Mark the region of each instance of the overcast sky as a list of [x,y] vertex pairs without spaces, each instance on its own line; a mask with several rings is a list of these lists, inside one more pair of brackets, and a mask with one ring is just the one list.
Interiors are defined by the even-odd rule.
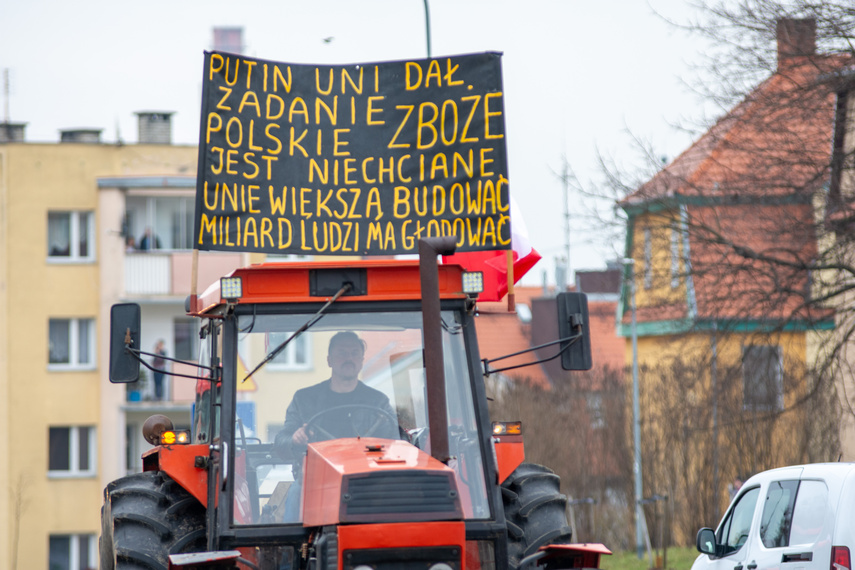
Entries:
[[[61,128],[103,128],[102,141],[137,141],[136,110],[173,111],[173,143],[198,143],[203,50],[213,49],[212,27],[243,26],[246,56],[296,63],[353,63],[426,57],[424,0],[167,0],[129,3],[113,0],[0,0],[0,69],[9,69],[9,97],[3,97],[2,118],[27,123],[26,138],[33,142],[56,142]],[[681,21],[693,14],[686,0],[429,0],[432,56],[491,51],[502,51],[510,188],[524,216],[532,244],[545,258],[523,282],[540,285],[544,272],[554,282],[552,259],[565,251],[561,172],[564,159],[585,183],[601,179],[596,162],[597,150],[620,159],[634,154],[628,130],[649,140],[670,159],[689,146],[692,138],[670,126],[685,117],[697,115],[701,102],[682,82],[691,75],[689,62],[697,59],[703,45],[672,28],[653,12]],[[571,193],[571,270],[602,268],[624,244],[606,243],[574,218],[580,197]]]

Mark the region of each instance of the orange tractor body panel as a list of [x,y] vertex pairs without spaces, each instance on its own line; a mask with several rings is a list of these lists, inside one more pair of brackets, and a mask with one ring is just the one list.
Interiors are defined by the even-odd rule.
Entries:
[[[303,506],[303,524],[310,527],[352,522],[355,516],[347,512],[347,500],[342,504],[342,496],[347,497],[350,480],[381,471],[418,472],[434,472],[449,479],[449,487],[454,494],[454,510],[438,513],[431,513],[431,519],[444,518],[463,519],[459,495],[453,470],[411,444],[403,441],[374,438],[346,438],[309,444],[303,472],[310,472],[315,475],[305,482],[305,502]],[[423,513],[400,513],[400,520],[427,520]],[[376,518],[369,514],[359,514],[358,519],[362,522]],[[378,496],[375,501],[379,504],[387,500],[387,496]],[[365,508],[370,511],[370,504]]]
[[196,457],[207,459],[209,452],[207,444],[191,444],[154,447],[143,454],[143,471],[164,471],[206,507],[208,502],[207,497],[208,472],[204,466],[197,466]]
[[437,546],[451,546],[459,548],[461,570],[466,569],[464,552],[466,552],[465,523],[461,521],[445,522],[394,523],[363,525],[345,525],[338,528],[338,548],[339,560],[346,560],[347,550],[382,549],[393,549],[410,547],[416,543],[421,548]]
[[[239,303],[279,303],[286,299],[290,303],[325,301],[329,296],[315,296],[311,295],[310,272],[341,269],[341,262],[314,262],[310,263],[265,263],[235,270],[227,277],[241,277],[243,285],[243,293]],[[349,269],[366,269],[366,293],[358,296],[343,296],[339,301],[393,301],[421,299],[421,286],[418,260],[354,260],[348,264]],[[440,299],[465,298],[465,294],[459,289],[464,268],[457,265],[439,265],[438,269]],[[220,283],[216,282],[197,298],[195,306],[191,306],[191,313],[194,309],[199,313],[204,313],[227,302],[221,295]]]

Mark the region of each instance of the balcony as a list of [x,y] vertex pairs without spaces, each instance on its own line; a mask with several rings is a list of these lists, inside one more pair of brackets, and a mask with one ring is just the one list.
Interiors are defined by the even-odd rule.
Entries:
[[[183,297],[190,294],[192,270],[192,252],[185,250],[180,251],[126,252],[124,260],[124,270],[125,296],[130,298],[159,296],[170,297]],[[200,252],[198,267],[198,291],[202,291],[221,277],[244,264],[244,258],[242,253]]]

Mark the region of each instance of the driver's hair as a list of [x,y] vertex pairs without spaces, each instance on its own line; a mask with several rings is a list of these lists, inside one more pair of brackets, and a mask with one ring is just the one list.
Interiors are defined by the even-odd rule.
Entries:
[[360,344],[364,353],[366,349],[366,342],[358,336],[355,332],[349,331],[341,331],[332,336],[329,343],[328,350],[328,354],[331,354],[334,346],[342,342],[349,341],[354,341]]

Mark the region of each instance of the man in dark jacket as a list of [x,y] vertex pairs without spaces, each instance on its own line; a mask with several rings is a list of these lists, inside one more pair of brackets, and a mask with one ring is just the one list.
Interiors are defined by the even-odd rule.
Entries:
[[[386,395],[360,381],[359,376],[364,362],[365,344],[354,332],[344,331],[334,335],[330,341],[327,360],[331,370],[330,378],[318,384],[297,391],[287,409],[284,427],[276,436],[274,446],[280,454],[298,462],[302,457],[309,442],[349,437],[376,437],[394,439],[400,436],[395,414]],[[286,522],[295,522],[297,518],[297,503],[301,487],[298,482],[289,489],[286,504]]]

